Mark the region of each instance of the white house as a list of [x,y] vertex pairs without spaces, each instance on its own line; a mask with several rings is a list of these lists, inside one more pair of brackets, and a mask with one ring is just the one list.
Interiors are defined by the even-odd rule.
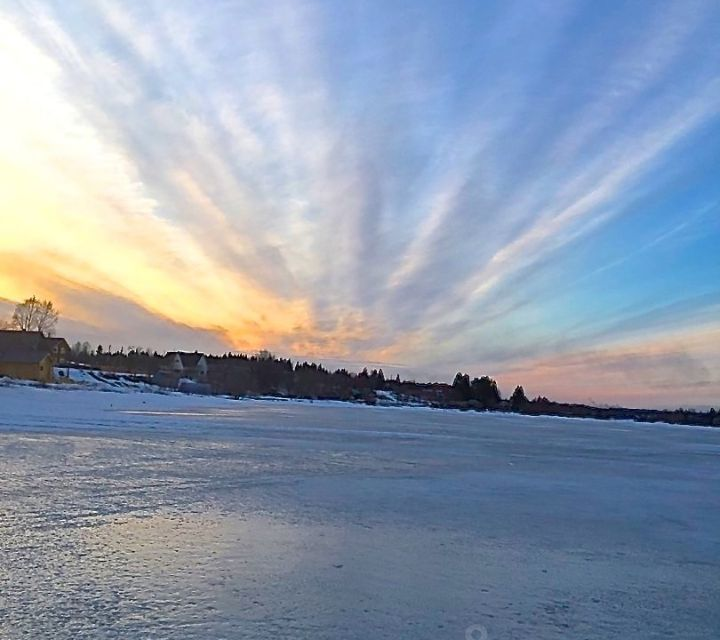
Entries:
[[184,379],[206,384],[208,376],[208,363],[205,355],[197,352],[192,353],[184,352],[168,352],[164,358],[160,369],[155,377],[155,382],[163,386],[177,387],[179,382]]

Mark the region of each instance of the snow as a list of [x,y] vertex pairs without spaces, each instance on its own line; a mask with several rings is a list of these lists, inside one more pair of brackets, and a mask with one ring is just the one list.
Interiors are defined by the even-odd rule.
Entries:
[[376,639],[507,638],[713,638],[720,628],[720,492],[720,430],[442,411],[418,408],[374,407],[327,402],[243,400],[151,393],[110,393],[69,384],[51,388],[0,385],[0,639],[51,638],[193,639],[248,638]]
[[140,392],[163,393],[162,389],[154,385],[139,381],[131,374],[112,374],[94,368],[64,367],[54,367],[54,377],[57,382],[63,384],[70,383],[84,387],[106,391]]

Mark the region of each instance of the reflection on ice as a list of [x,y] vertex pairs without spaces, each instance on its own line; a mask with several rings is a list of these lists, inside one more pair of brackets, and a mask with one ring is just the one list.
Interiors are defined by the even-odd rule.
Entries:
[[0,388],[3,413],[0,429],[0,637],[4,639],[147,638],[462,638],[468,626],[483,625],[489,638],[652,637],[711,637],[720,624],[717,608],[720,516],[714,502],[720,488],[720,431],[635,424],[619,424],[315,404],[251,402]]

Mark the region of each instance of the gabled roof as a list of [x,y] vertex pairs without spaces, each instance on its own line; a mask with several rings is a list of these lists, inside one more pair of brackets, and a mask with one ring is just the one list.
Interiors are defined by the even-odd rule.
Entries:
[[31,352],[36,351],[43,354],[49,354],[53,351],[53,347],[64,345],[65,349],[69,351],[69,346],[64,338],[56,337],[45,337],[42,332],[36,331],[0,330],[0,360],[8,361],[7,356],[3,355],[11,352]]
[[42,333],[38,331],[27,331],[5,330],[0,330],[0,352],[12,349],[40,350],[44,347],[43,342],[45,339]]
[[34,349],[29,349],[15,348],[4,351],[0,351],[0,362],[16,364],[38,364],[47,358],[49,358],[49,353],[45,351]]
[[63,345],[68,352],[70,350],[70,346],[64,338],[60,337],[45,337],[44,340],[48,345],[55,346],[60,346],[61,348]]
[[173,352],[168,352],[165,357],[168,359],[177,355],[180,357],[183,368],[192,368],[196,367],[201,359],[205,357],[203,353],[195,352],[182,352],[177,351]]

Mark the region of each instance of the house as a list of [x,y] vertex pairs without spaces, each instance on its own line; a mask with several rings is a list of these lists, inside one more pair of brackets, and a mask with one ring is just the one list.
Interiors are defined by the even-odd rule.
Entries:
[[0,376],[7,376],[16,378],[47,382],[53,382],[53,366],[64,360],[70,350],[68,343],[62,338],[47,338],[43,333],[36,331],[24,331],[0,330]]
[[44,337],[45,344],[49,347],[51,355],[55,362],[55,364],[66,361],[71,351],[70,346],[64,338],[56,337]]
[[190,381],[197,383],[206,384],[208,377],[208,363],[205,355],[197,352],[192,353],[184,352],[168,352],[162,361],[159,371],[155,375],[153,381],[158,385],[167,387],[176,388],[180,386],[181,381]]

